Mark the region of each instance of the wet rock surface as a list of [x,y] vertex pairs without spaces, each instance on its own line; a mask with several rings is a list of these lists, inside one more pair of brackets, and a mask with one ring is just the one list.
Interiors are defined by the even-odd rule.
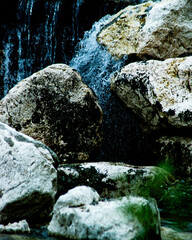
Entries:
[[18,83],[6,96],[0,103],[0,120],[5,123],[13,127],[17,130],[30,136],[37,140],[40,140],[56,152],[62,161],[86,161],[95,150],[99,147],[101,142],[100,127],[102,120],[102,111],[94,94],[83,82],[79,73],[70,67],[64,64],[55,64],[57,65],[52,65],[38,72]]

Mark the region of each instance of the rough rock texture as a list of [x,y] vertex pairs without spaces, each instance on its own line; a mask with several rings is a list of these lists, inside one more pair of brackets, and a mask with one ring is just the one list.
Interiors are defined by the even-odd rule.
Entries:
[[116,14],[111,19],[105,26],[98,36],[98,42],[105,46],[112,55],[117,58],[120,58],[124,56],[136,55],[141,58],[151,57],[153,58],[164,59],[172,57],[177,57],[183,54],[192,54],[192,48],[191,44],[192,40],[192,2],[188,0],[165,0],[159,3],[149,2],[135,6],[129,6]]
[[29,137],[17,132],[13,129],[2,123],[0,123],[0,223],[6,224],[9,222],[19,221],[25,219],[29,222],[35,220],[36,222],[48,217],[48,216],[52,209],[57,188],[57,176],[55,168],[53,166],[54,161],[53,160],[54,156],[52,151],[48,149],[45,145],[40,142],[36,141]]
[[192,138],[190,137],[167,136],[163,136],[158,139],[157,139],[154,148],[153,146],[153,151],[155,148],[157,160],[158,158],[159,159],[158,161],[167,166],[174,174],[174,175],[185,176],[192,176],[192,160],[191,162],[192,156]]
[[[0,225],[0,233],[10,233],[8,234],[13,233],[29,233],[30,231],[29,225],[28,224],[26,220],[21,220],[23,221],[12,223],[13,224],[9,223],[9,224],[5,226],[1,224]],[[0,238],[1,240],[1,235]]]
[[58,154],[64,161],[76,160],[87,160],[92,152],[100,145],[101,139],[99,130],[102,120],[102,111],[92,91],[83,83],[79,73],[67,65],[61,64],[56,64],[48,67],[19,82],[8,94],[0,103],[0,121],[4,122],[18,130],[34,138],[43,142]]
[[[79,206],[79,201],[75,202],[69,204],[67,199],[73,197],[66,197],[64,195],[59,198],[54,207],[52,220],[49,225],[48,230],[51,235],[62,236],[67,238],[78,239],[120,240],[153,239],[160,239],[159,220],[159,213],[156,205],[154,201],[136,197],[125,198],[118,200],[99,202],[97,205],[95,202],[83,203]],[[65,194],[68,195],[76,195],[76,191],[79,193],[78,187]],[[88,194],[85,187],[81,192],[81,196]],[[95,192],[92,193],[94,196]]]
[[160,168],[156,167],[136,167],[124,164],[118,163],[101,162],[99,163],[95,163],[73,164],[69,165],[65,164],[58,167],[58,196],[62,195],[69,189],[79,185],[86,185],[92,187],[97,190],[101,197],[109,199],[110,198],[115,198],[130,195],[130,194],[140,196],[147,197],[151,196],[157,200],[162,197],[162,188],[167,185],[172,178],[170,174],[166,171]]
[[119,74],[113,79],[112,78],[111,87],[112,91],[121,99],[126,106],[132,110],[135,114],[139,116],[142,121],[142,126],[145,131],[158,130],[169,128],[180,129],[182,128],[191,129],[192,125],[192,87],[191,83],[192,77],[192,57],[185,57],[183,58],[168,59],[164,61],[151,60],[146,62],[138,62],[132,63],[123,68]]
[[149,11],[155,3],[149,2],[143,4],[135,6],[129,6],[116,14],[112,16],[112,17],[109,21],[109,23],[104,26],[103,30],[98,34],[97,41],[101,44],[105,46],[111,54],[113,56],[118,59],[124,56],[134,54],[138,52],[138,40],[140,33],[142,25],[145,23],[145,19]]
[[170,228],[166,227],[161,227],[161,234],[162,240],[191,240],[192,238],[192,233],[188,232],[180,232]]

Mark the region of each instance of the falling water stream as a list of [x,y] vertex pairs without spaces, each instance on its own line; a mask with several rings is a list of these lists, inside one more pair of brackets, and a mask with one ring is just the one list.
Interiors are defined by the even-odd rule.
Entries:
[[124,64],[124,60],[117,61],[96,41],[97,35],[101,29],[107,22],[111,15],[107,15],[97,22],[95,22],[91,30],[86,32],[83,38],[78,45],[76,53],[70,63],[70,66],[77,70],[81,75],[85,83],[94,91],[98,98],[104,113],[102,131],[103,129],[103,144],[99,155],[98,156],[98,160],[107,161],[122,161],[135,164],[144,164],[144,159],[148,158],[146,149],[147,149],[146,141],[144,139],[145,137],[142,133],[137,121],[132,114],[126,112],[124,109],[114,96],[110,93],[110,81],[115,72],[119,71]]
[[56,30],[57,18],[60,7],[61,1],[46,1],[44,5],[45,10],[44,17],[41,22],[34,24],[34,7],[38,0],[20,0],[17,11],[18,24],[14,27],[9,29],[9,34],[3,40],[3,62],[1,68],[0,76],[0,80],[4,83],[3,90],[3,95],[7,94],[8,90],[21,80],[30,75],[34,72],[43,68],[51,63],[55,62],[56,58],[57,41]]

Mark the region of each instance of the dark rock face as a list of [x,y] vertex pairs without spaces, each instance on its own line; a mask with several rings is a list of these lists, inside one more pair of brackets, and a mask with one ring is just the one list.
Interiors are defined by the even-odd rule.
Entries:
[[192,140],[190,136],[186,137],[187,136],[162,136],[156,140],[153,146],[153,150],[155,154],[156,159],[158,159],[158,162],[166,167],[175,175],[177,176],[186,177],[186,176],[191,177],[192,175],[192,160],[191,162],[192,154]]
[[63,64],[56,64],[48,67],[41,71],[34,74],[30,77],[17,84],[1,102],[0,119],[16,129],[38,140],[40,140],[56,152],[62,161],[86,161],[100,145],[101,141],[100,130],[100,126],[102,122],[102,111],[92,91],[83,83],[79,73],[68,66]]

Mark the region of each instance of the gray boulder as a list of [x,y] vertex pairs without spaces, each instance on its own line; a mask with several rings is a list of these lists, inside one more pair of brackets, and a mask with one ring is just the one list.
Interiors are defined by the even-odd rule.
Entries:
[[55,155],[53,153],[50,149],[40,142],[36,141],[29,137],[16,131],[10,127],[0,122],[0,223],[5,224],[19,221],[25,218],[28,222],[39,221],[48,218],[54,204],[55,195],[57,190],[57,174],[55,168],[53,167]]
[[123,102],[131,110],[138,116],[139,116],[142,122],[142,126],[144,131],[160,130],[165,129],[179,129],[183,128],[187,129],[191,129],[192,125],[192,88],[191,83],[192,61],[192,57],[185,57],[183,58],[176,58],[168,59],[164,61],[150,60],[146,62],[138,62],[132,63],[124,67],[111,82],[111,89]]
[[183,54],[192,54],[192,48],[191,44],[192,38],[192,3],[188,0],[165,0],[158,3],[154,3],[151,1],[135,6],[129,6],[112,16],[112,17],[99,34],[97,39],[100,44],[104,45],[113,56],[118,59],[124,56],[130,56],[135,55],[143,59],[148,58],[166,59],[172,57],[177,57]]
[[81,77],[77,71],[64,64],[56,64],[48,67],[19,82],[0,102],[0,121],[1,121],[13,127],[17,130],[36,139],[41,141],[52,149],[64,161],[86,161],[94,151],[99,147],[101,142],[100,127],[102,120],[102,111],[94,94],[82,81]]
[[[48,230],[50,235],[61,236],[66,238],[79,239],[119,240],[154,239],[160,239],[160,230],[159,213],[156,205],[153,200],[147,200],[143,198],[135,197],[123,198],[119,200],[103,201],[99,201],[97,204],[98,198],[98,194],[94,191],[90,194],[90,188],[83,187],[81,186],[73,189],[65,195],[61,196],[55,204],[53,212],[53,217],[49,225]],[[78,199],[79,193],[82,198],[83,194],[87,198],[87,192],[91,195],[89,203],[87,201],[79,203]],[[74,200],[72,204],[68,199],[76,195],[77,193],[77,204]]]

